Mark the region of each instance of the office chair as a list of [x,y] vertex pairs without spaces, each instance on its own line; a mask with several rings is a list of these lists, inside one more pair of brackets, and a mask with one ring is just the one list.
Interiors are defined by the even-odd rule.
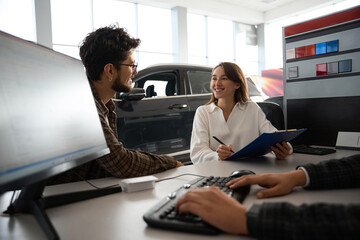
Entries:
[[277,128],[279,130],[285,129],[284,116],[282,109],[278,104],[270,102],[256,102],[265,114],[267,119],[271,122],[273,126]]

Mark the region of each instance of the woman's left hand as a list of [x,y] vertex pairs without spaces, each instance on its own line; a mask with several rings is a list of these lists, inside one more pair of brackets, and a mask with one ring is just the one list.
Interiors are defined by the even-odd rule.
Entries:
[[283,160],[284,159],[290,154],[291,148],[285,141],[281,143],[283,144],[277,143],[276,146],[277,147],[271,146],[272,151],[275,153],[277,159]]

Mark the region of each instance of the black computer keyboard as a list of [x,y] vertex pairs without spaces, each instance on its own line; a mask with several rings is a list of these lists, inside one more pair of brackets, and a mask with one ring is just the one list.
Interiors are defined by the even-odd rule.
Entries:
[[241,187],[235,190],[230,189],[225,186],[226,183],[235,178],[229,177],[201,177],[187,183],[175,191],[171,193],[154,206],[143,215],[144,220],[149,226],[159,228],[170,230],[184,231],[189,232],[205,234],[219,234],[221,231],[203,221],[200,217],[189,213],[180,215],[175,210],[175,205],[178,199],[189,190],[195,188],[214,185],[220,188],[224,192],[238,201],[242,203],[250,190],[250,186]]
[[296,153],[310,154],[315,155],[324,155],[336,152],[336,150],[331,148],[312,147],[311,146],[303,145],[295,145],[297,146],[293,146],[293,152]]

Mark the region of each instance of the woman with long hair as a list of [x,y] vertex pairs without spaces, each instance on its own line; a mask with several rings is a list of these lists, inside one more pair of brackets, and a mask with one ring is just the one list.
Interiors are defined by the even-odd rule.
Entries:
[[[210,86],[212,94],[210,101],[205,105],[199,107],[196,111],[193,123],[190,151],[190,158],[194,164],[210,161],[224,160],[228,157],[248,144],[263,133],[274,132],[278,130],[267,120],[265,115],[259,106],[254,102],[250,101],[248,96],[246,79],[240,67],[234,63],[228,62],[222,62],[213,68]],[[276,144],[272,149],[278,159],[284,159],[292,150],[291,145],[285,142]],[[230,145],[221,144],[212,137],[215,136]]]

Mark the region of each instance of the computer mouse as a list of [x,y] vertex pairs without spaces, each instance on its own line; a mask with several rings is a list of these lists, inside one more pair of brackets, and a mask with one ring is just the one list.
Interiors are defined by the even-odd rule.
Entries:
[[232,172],[229,177],[237,178],[242,176],[245,175],[256,174],[252,171],[247,169],[243,169],[241,170],[237,170]]

